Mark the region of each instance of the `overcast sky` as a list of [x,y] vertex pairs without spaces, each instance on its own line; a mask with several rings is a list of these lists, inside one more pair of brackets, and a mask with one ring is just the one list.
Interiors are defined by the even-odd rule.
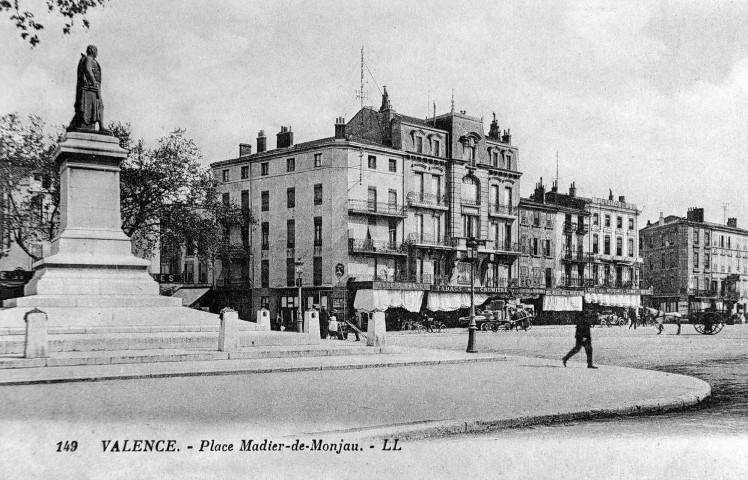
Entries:
[[745,162],[748,157],[748,2],[536,2],[358,2],[112,0],[110,5],[89,15],[91,29],[76,27],[71,35],[61,35],[60,21],[41,11],[36,14],[45,25],[40,46],[30,50],[7,19],[0,21],[0,112],[36,113],[52,124],[68,124],[73,114],[76,63],[88,43],[97,44],[102,68],[105,119],[132,123],[135,134],[150,143],[177,127],[185,128],[201,147],[205,163],[237,156],[240,141],[254,144],[258,129],[265,129],[272,147],[281,125],[292,125],[296,143],[332,135],[335,116],[352,117],[358,109],[360,50],[364,45],[371,76],[366,72],[367,104],[380,105],[380,86],[387,85],[393,107],[401,113],[425,118],[432,100],[441,114],[448,110],[453,87],[457,109],[488,120],[495,111],[502,129],[510,128],[520,152],[523,197],[529,195],[540,176],[550,185],[558,150],[562,190],[575,180],[580,194],[607,197],[608,189],[641,207],[643,224],[660,213],[684,215],[689,206],[704,206],[708,220],[723,222],[723,204],[728,203],[728,216],[738,216],[738,226],[748,227],[748,176]]

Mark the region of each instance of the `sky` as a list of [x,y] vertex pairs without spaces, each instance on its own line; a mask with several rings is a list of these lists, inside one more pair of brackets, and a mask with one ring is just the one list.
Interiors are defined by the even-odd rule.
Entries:
[[165,0],[111,0],[107,6],[89,13],[90,28],[74,27],[71,35],[61,34],[62,21],[42,11],[34,11],[44,25],[39,46],[31,50],[7,18],[0,18],[0,113],[36,114],[52,125],[68,124],[73,115],[76,63],[87,44],[97,44],[102,72],[105,119],[131,123],[135,136],[151,144],[174,128],[183,128],[201,147],[205,164],[238,156],[238,143],[254,143],[259,130],[264,129],[272,148],[281,125],[292,126],[296,143],[333,135],[335,117],[351,118],[360,107],[360,50],[365,47],[367,105],[380,106],[382,86],[386,85],[396,112],[423,118],[436,106],[437,113],[448,112],[453,88],[456,108],[485,119],[486,129],[494,111],[502,129],[510,128],[519,153],[523,196],[528,196],[541,176],[548,186],[556,174],[556,151],[562,192],[574,181],[580,195],[608,198],[609,189],[641,208],[640,226],[663,214],[684,216],[689,207],[704,207],[707,221],[723,222],[725,215],[738,218],[738,226],[748,229],[748,114],[748,2],[477,1],[473,2],[417,1],[323,1]]

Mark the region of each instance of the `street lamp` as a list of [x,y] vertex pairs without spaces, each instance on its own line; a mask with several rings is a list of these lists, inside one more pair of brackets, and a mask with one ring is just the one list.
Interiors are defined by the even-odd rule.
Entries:
[[297,331],[303,331],[302,302],[302,279],[303,267],[302,269],[304,263],[300,257],[295,261],[296,273],[297,275],[296,284],[298,288],[298,296],[297,319]]
[[479,246],[485,245],[486,241],[473,237],[469,237],[466,242],[467,251],[471,266],[470,275],[470,320],[468,328],[468,344],[466,352],[469,353],[477,353],[475,342],[475,333],[477,329],[476,321],[475,308],[475,263],[477,259]]

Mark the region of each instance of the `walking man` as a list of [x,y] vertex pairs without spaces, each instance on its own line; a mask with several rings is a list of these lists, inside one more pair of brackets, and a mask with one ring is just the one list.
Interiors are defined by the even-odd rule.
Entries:
[[592,316],[585,313],[583,305],[583,310],[577,317],[577,321],[575,335],[576,345],[563,357],[562,361],[565,368],[568,360],[584,347],[587,358],[587,367],[591,369],[595,369],[599,368],[593,365],[592,354],[591,333],[590,329],[592,322]]
[[634,330],[636,330],[638,321],[638,308],[632,307],[630,307],[629,311],[629,315],[630,321],[629,328],[630,330],[633,325]]

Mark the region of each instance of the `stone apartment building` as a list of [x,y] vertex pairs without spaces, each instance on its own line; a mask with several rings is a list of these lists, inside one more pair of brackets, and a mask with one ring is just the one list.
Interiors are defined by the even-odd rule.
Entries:
[[462,308],[470,279],[466,239],[471,236],[484,241],[478,249],[476,284],[480,295],[503,292],[518,276],[517,259],[519,255],[517,217],[521,173],[518,169],[518,152],[508,131],[501,133],[495,118],[485,135],[482,119],[455,111],[423,120],[395,112],[385,87],[381,108],[364,107],[347,123],[337,118],[333,137],[295,144],[290,127],[280,129],[275,150],[268,150],[263,132],[258,136],[256,154],[247,144],[241,147],[240,157],[211,164],[231,202],[238,196],[246,200],[259,223],[247,234],[252,247],[252,288],[246,288],[255,309],[266,306],[274,317],[279,313],[286,319],[292,318],[298,303],[296,281],[300,275],[302,287],[302,309],[317,304],[347,312],[361,290],[359,308],[366,309],[402,306],[412,311],[420,311],[425,294],[432,310]]
[[704,221],[704,208],[690,208],[685,217],[661,215],[657,222],[649,223],[639,231],[643,260],[642,279],[653,287],[652,306],[668,311],[688,312],[689,306],[700,309],[710,305],[713,300],[717,307],[727,309],[737,303],[745,306],[748,301],[748,230],[737,228],[737,218],[729,218],[726,225]]

